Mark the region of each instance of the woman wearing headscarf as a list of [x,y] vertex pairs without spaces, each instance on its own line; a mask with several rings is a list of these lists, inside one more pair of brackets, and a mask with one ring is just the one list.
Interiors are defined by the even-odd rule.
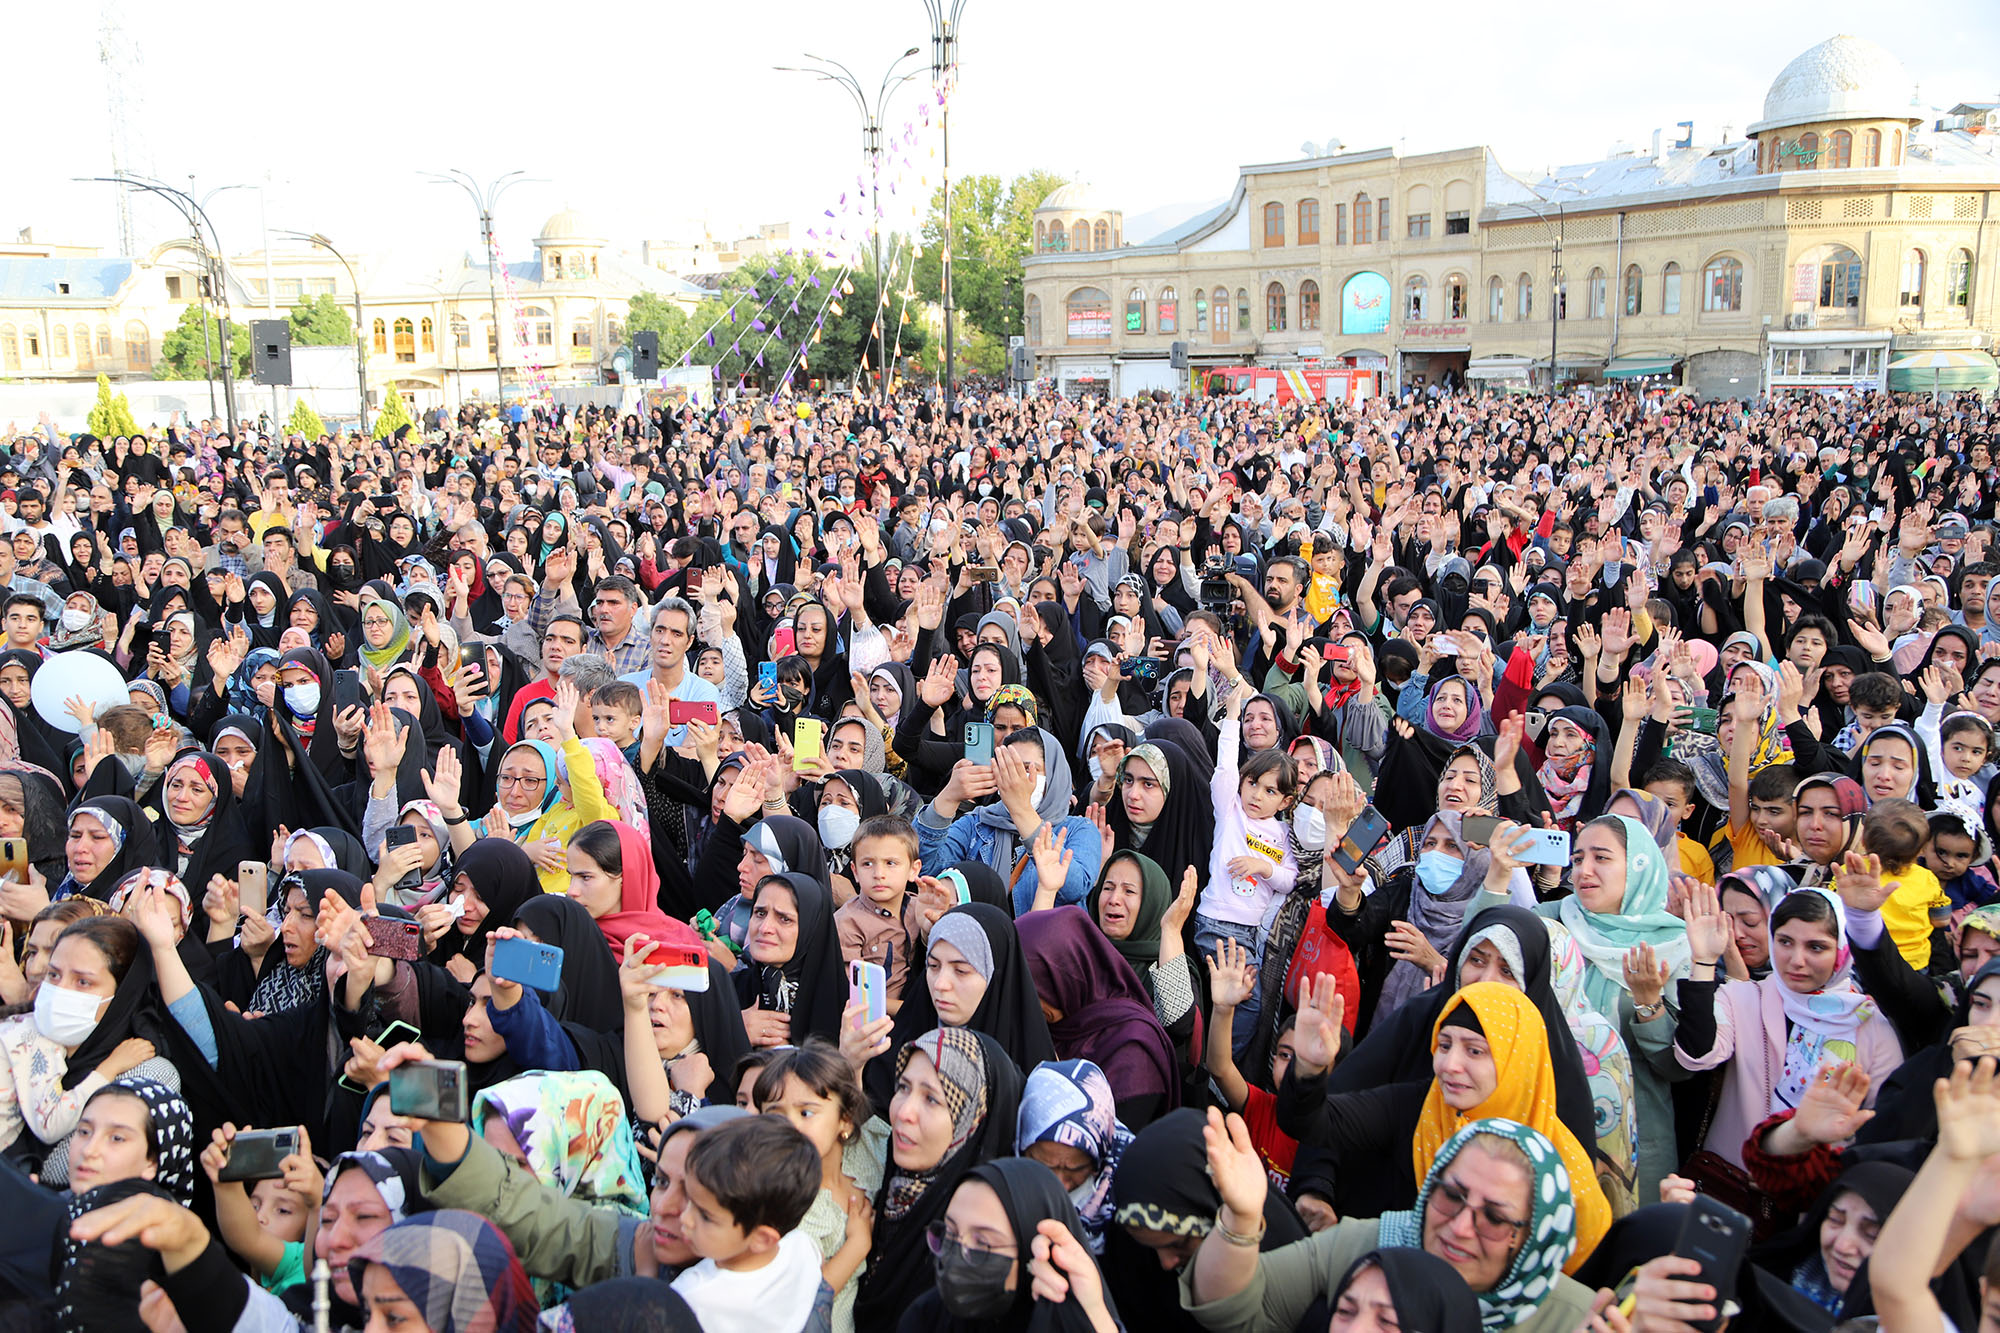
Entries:
[[27,840],[29,861],[49,886],[60,882],[67,870],[65,854],[67,813],[63,784],[56,775],[23,759],[0,760],[0,832]]
[[1757,1298],[1764,1308],[1755,1312],[1759,1327],[1817,1329],[1832,1327],[1834,1321],[1862,1317],[1875,1312],[1867,1278],[1868,1260],[1875,1247],[1876,1236],[1915,1178],[1911,1170],[1887,1161],[1867,1161],[1846,1167],[1795,1228],[1751,1248],[1748,1255]]
[[[539,880],[544,891],[558,893],[567,891],[568,871],[561,850],[582,826],[601,820],[617,820],[620,814],[608,804],[594,758],[575,735],[570,718],[559,708],[555,720],[562,739],[561,748],[541,740],[523,740],[507,748],[496,765],[500,798],[494,812],[474,826],[481,836],[503,834],[524,844],[534,844]],[[505,826],[487,827],[503,818]]]
[[[1419,948],[1406,928],[1398,935],[1395,925],[1389,928],[1384,958],[1375,961],[1388,963],[1373,1016],[1376,1021],[1394,1011],[1431,983],[1430,970],[1454,948],[1466,915],[1485,878],[1490,858],[1486,850],[1465,843],[1459,813],[1440,811],[1425,826],[1418,841],[1418,851],[1406,882],[1398,886],[1399,874],[1393,874],[1376,896],[1393,895],[1383,906],[1390,911],[1389,921],[1415,928],[1428,948]],[[1361,968],[1363,985],[1367,985],[1373,966]],[[1403,889],[1400,914],[1393,896],[1399,887]]]
[[238,864],[254,857],[254,847],[237,805],[236,794],[227,769],[219,757],[207,751],[185,751],[171,761],[149,800],[160,812],[155,832],[163,843],[164,864],[196,893],[204,892],[212,875],[233,879]]
[[1027,912],[1036,899],[1038,873],[1028,848],[1044,824],[1053,825],[1053,836],[1065,836],[1070,863],[1067,877],[1055,895],[1058,904],[1079,902],[1094,883],[1103,851],[1097,829],[1087,817],[1069,814],[1072,771],[1060,744],[1049,733],[1029,727],[1009,736],[1004,744],[1011,755],[1025,760],[1033,783],[1029,790],[1002,791],[1001,799],[947,821],[938,809],[946,794],[921,808],[916,822],[921,860],[935,864],[971,859],[986,863],[1011,882],[1016,914]]
[[67,748],[76,738],[47,721],[32,705],[32,682],[45,660],[37,653],[19,649],[0,652],[0,707],[4,707],[13,722],[17,749],[15,757],[67,778],[71,768],[65,760]]
[[[284,609],[291,595],[282,578],[274,572],[264,571],[253,576],[244,588],[242,598],[231,600],[222,613],[223,632],[227,633],[234,625],[242,625],[250,636],[252,646],[276,649],[280,638],[289,624]],[[165,623],[158,614],[149,615],[149,622],[156,625]]]
[[468,1125],[471,1133],[485,1137],[527,1167],[541,1184],[561,1191],[565,1197],[629,1213],[643,1213],[647,1206],[646,1174],[636,1149],[624,1102],[615,1086],[601,1072],[589,1071],[532,1071],[490,1086],[473,1097]]
[[652,861],[649,838],[628,825],[602,820],[581,827],[568,844],[568,897],[581,905],[595,921],[612,954],[622,957],[630,937],[641,933],[660,940],[668,920],[658,907],[659,878]]
[[529,1281],[505,1236],[492,1223],[475,1213],[446,1208],[404,1219],[362,1246],[348,1265],[351,1283],[378,1318],[385,1302],[424,1333],[535,1333],[539,1307]]
[[1535,775],[1548,799],[1555,827],[1572,832],[1602,814],[1608,801],[1610,786],[1611,749],[1606,722],[1594,709],[1567,706],[1551,715],[1543,740],[1544,758]]
[[1154,974],[1163,953],[1162,921],[1175,897],[1164,870],[1146,856],[1134,851],[1114,851],[1104,866],[1097,883],[1085,900],[1085,910],[1151,996],[1158,984]]
[[1169,885],[1176,888],[1190,866],[1205,878],[1211,857],[1214,822],[1207,781],[1182,746],[1168,739],[1147,739],[1131,747],[1117,770],[1118,788],[1104,815],[1115,849],[1144,855],[1164,872]]
[[66,851],[68,866],[66,877],[49,892],[54,902],[79,893],[105,899],[120,880],[133,869],[160,863],[160,854],[152,823],[132,800],[119,796],[90,797],[71,809]]
[[618,1030],[623,1015],[617,971],[619,963],[598,924],[578,900],[539,893],[529,898],[516,912],[512,923],[517,931],[562,950],[559,988],[543,999],[544,1006],[557,1021],[572,1021],[597,1031],[610,1032]]
[[814,1036],[836,1040],[847,993],[830,895],[825,885],[811,876],[795,871],[767,876],[757,885],[744,954],[747,963],[734,974],[735,986],[753,1046],[797,1045]]
[[1029,913],[1017,922],[1022,948],[1059,1057],[1089,1060],[1103,1070],[1114,1091],[1120,1120],[1140,1128],[1179,1103],[1179,1068],[1173,1045],[1154,1012],[1150,995],[1091,918],[1078,907],[1060,907]]
[[926,1236],[933,1223],[943,1218],[957,1184],[978,1164],[1006,1155],[1012,1145],[1023,1084],[1022,1074],[1001,1044],[988,1035],[965,1028],[938,1028],[900,1046],[895,1059],[895,1090],[886,1115],[894,1133],[888,1169],[877,1204],[871,1248],[853,1311],[857,1329],[889,1328],[937,1279]]
[[1120,1160],[1134,1133],[1117,1118],[1111,1086],[1102,1070],[1087,1059],[1038,1064],[1026,1077],[1014,1149],[1054,1170],[1075,1207],[1085,1243],[1094,1255],[1104,1253],[1104,1232],[1113,1212],[1112,1185]]
[[[458,857],[455,877],[448,890],[447,905],[458,910],[443,926],[429,955],[429,961],[441,969],[450,966],[455,958],[464,960],[451,971],[467,984],[473,973],[484,968],[489,937],[494,929],[512,922],[521,909],[540,890],[533,863],[518,845],[504,838],[485,838],[476,842]],[[427,938],[432,927],[426,922]]]
[[[1636,1188],[1638,1166],[1637,1107],[1632,1056],[1615,1022],[1592,1007],[1582,988],[1588,966],[1571,933],[1559,922],[1529,915],[1528,919],[1546,927],[1549,942],[1550,983],[1581,1058],[1595,1113],[1595,1142],[1581,1139],[1591,1151],[1599,1183],[1617,1216],[1628,1214],[1639,1203]],[[1506,935],[1499,927],[1482,929],[1480,935],[1504,950]]]

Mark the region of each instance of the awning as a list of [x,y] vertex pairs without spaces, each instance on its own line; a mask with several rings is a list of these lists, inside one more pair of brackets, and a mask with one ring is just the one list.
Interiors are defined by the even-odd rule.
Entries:
[[1667,374],[1671,373],[1677,360],[1670,357],[1634,357],[1614,358],[1607,365],[1603,373],[1604,379],[1624,379]]
[[1530,376],[1534,362],[1524,357],[1483,357],[1472,359],[1464,373],[1469,380],[1527,380]]
[[2000,386],[2000,368],[1990,354],[1982,351],[1955,350],[1917,353],[1896,358],[1888,364],[1888,387],[1891,391],[1910,392],[1950,392],[1973,391],[1990,393]]

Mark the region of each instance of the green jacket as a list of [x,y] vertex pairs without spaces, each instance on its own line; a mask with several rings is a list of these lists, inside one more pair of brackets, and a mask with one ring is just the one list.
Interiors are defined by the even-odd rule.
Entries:
[[[1377,1219],[1347,1219],[1308,1238],[1263,1254],[1248,1286],[1232,1296],[1200,1305],[1193,1297],[1194,1262],[1183,1266],[1180,1277],[1182,1305],[1203,1325],[1216,1333],[1293,1333],[1315,1300],[1330,1296],[1354,1261],[1378,1247],[1379,1227]],[[1574,1333],[1590,1320],[1592,1291],[1566,1275],[1560,1277],[1555,1289],[1530,1317],[1513,1326],[1509,1333]]]

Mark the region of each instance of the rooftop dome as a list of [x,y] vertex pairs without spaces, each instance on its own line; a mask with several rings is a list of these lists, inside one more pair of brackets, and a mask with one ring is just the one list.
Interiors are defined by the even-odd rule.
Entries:
[[605,240],[599,232],[589,225],[581,214],[572,209],[566,208],[548,217],[535,240],[539,244],[551,242],[566,243],[604,244]]
[[1067,182],[1050,193],[1038,206],[1037,211],[1054,210],[1096,212],[1114,211],[1099,198],[1093,186],[1083,181]]
[[1898,58],[1873,41],[1844,34],[1829,39],[1803,52],[1786,66],[1771,85],[1765,100],[1762,119],[1748,128],[1751,134],[1803,124],[1836,120],[1885,119],[1919,120],[1912,107],[1914,81]]

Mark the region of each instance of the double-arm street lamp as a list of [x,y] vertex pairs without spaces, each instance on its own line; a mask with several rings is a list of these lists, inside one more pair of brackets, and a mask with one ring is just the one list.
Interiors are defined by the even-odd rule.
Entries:
[[508,189],[529,179],[523,171],[510,172],[482,187],[468,172],[454,168],[442,173],[426,173],[432,183],[457,185],[466,192],[478,212],[487,258],[490,314],[493,322],[496,393],[500,407],[505,408],[504,371],[504,329],[500,321],[497,299],[497,252],[494,241],[493,216],[498,200]]
[[362,294],[358,277],[351,263],[323,234],[280,230],[279,235],[302,241],[329,252],[347,270],[353,294],[353,301],[359,422],[361,434],[366,437],[369,431],[366,392],[366,347],[364,334]]

